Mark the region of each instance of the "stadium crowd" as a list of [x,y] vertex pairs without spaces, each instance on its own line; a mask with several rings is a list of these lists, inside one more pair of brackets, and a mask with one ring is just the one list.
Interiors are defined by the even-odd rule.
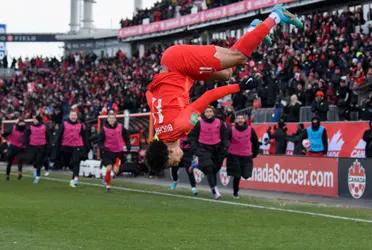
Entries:
[[191,14],[194,7],[198,11],[230,4],[241,0],[162,0],[157,2],[150,8],[138,10],[136,12],[132,19],[121,19],[120,22],[121,28],[135,25],[139,25],[143,23],[143,20],[148,18],[150,23],[181,16]]
[[[244,67],[238,68],[230,82],[236,81],[253,74],[259,83],[257,89],[246,93],[233,96],[232,105],[236,111],[251,106],[255,108],[276,107],[275,112],[276,121],[283,115],[286,121],[298,121],[300,106],[312,106],[312,111],[325,121],[329,105],[334,104],[338,106],[341,120],[348,119],[356,119],[349,114],[356,111],[361,119],[370,120],[372,116],[372,95],[367,96],[359,106],[357,92],[361,89],[365,89],[372,85],[371,49],[372,43],[371,35],[360,32],[360,26],[365,22],[361,9],[354,12],[345,11],[340,14],[332,14],[328,13],[305,16],[305,29],[300,31],[282,32],[273,33],[273,46],[263,46],[252,56],[252,60]],[[16,68],[16,74],[10,79],[0,80],[0,119],[13,119],[19,113],[23,113],[26,119],[36,112],[44,115],[45,119],[60,123],[67,115],[69,110],[75,108],[81,111],[83,121],[93,119],[100,113],[105,113],[109,110],[122,111],[127,108],[132,112],[146,111],[147,107],[144,94],[153,74],[159,70],[159,60],[166,45],[160,45],[146,50],[142,59],[136,54],[130,59],[121,50],[113,58],[99,58],[93,54],[76,53],[59,60],[55,58],[14,59],[9,67]],[[193,99],[203,94],[206,90],[214,87],[215,83],[198,82],[194,87],[191,95]],[[235,40],[230,37],[224,40],[215,40],[215,45],[230,46]]]

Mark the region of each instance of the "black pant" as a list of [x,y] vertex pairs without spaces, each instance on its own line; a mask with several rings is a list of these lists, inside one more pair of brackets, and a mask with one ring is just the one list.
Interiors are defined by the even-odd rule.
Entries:
[[80,166],[81,153],[81,149],[79,148],[72,148],[72,149],[64,151],[62,151],[62,159],[61,157],[62,166],[68,166],[71,171],[73,172],[72,179],[79,176]]
[[18,170],[21,174],[22,171],[23,161],[22,157],[18,157],[20,156],[24,153],[24,149],[16,147],[17,146],[10,145],[7,152],[7,162],[6,175],[10,175],[12,163],[17,158],[18,166]]
[[193,156],[190,150],[185,149],[183,150],[184,154],[181,160],[181,161],[177,167],[172,167],[171,170],[172,177],[173,181],[178,181],[178,171],[180,168],[184,168],[188,176],[191,187],[195,187],[196,185],[196,183],[195,178],[193,173],[189,173],[188,169],[191,165]]
[[[195,188],[196,184],[195,178],[192,172],[191,174],[186,167],[185,170],[188,176],[191,187]],[[172,177],[173,181],[178,181],[178,170],[181,168],[178,166],[176,167],[172,167],[171,169]]]
[[43,167],[43,162],[45,158],[45,150],[46,146],[30,146],[29,151],[29,152],[31,155],[31,161],[33,165],[36,170],[36,176],[40,177],[41,171],[42,165]]
[[197,155],[199,159],[199,163],[200,169],[207,177],[208,183],[211,189],[215,189],[214,188],[217,184],[217,174],[219,171],[221,167],[223,162],[224,156],[223,152],[220,150],[219,145],[200,145],[198,149]]

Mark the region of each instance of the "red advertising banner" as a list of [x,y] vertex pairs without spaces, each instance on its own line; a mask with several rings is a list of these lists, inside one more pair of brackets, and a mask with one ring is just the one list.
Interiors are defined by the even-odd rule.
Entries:
[[[368,122],[322,122],[322,126],[326,127],[328,138],[328,152],[327,156],[332,157],[342,157],[365,158],[365,142],[362,138],[364,131],[369,128]],[[254,124],[253,126],[260,140],[263,141],[267,136],[267,130],[270,125],[272,127],[276,124],[272,123],[268,123],[266,124]],[[288,132],[287,130],[288,135],[294,134],[297,127],[297,123],[287,123]],[[287,155],[292,155],[293,153],[294,146],[292,142],[289,142],[287,146]],[[264,154],[269,154],[270,144],[262,145],[261,148]],[[306,129],[311,124],[309,123],[304,123]]]
[[254,168],[250,179],[241,181],[240,187],[244,189],[252,189],[272,191],[297,193],[313,195],[318,195],[332,197],[338,197],[338,160],[334,158],[293,157],[281,156],[259,156],[254,161]]
[[276,4],[292,2],[295,0],[246,0],[224,6],[203,11],[197,13],[179,17],[165,20],[153,23],[142,25],[133,26],[120,29],[118,36],[120,38],[124,38],[152,33],[180,28],[196,24],[220,19],[240,14],[245,13],[263,8],[267,8]]

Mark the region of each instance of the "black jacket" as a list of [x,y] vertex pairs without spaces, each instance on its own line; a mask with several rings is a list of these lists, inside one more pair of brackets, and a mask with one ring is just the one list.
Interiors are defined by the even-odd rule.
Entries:
[[268,132],[270,140],[271,138],[275,139],[275,146],[276,148],[275,153],[278,154],[286,154],[287,143],[288,139],[287,130],[286,128],[280,128],[280,127],[275,130],[274,134],[269,133]]
[[[220,131],[220,136],[221,142],[216,145],[204,145],[200,143],[199,144],[200,126],[200,122],[197,122],[197,123],[191,132],[190,131],[189,137],[191,144],[191,150],[195,155],[199,147],[204,146],[212,147],[217,148],[221,153],[225,155],[227,151],[228,143],[227,132],[227,128],[223,121],[219,121],[221,122]],[[210,123],[214,121],[214,120],[219,118],[208,119],[204,118],[202,115],[202,119],[206,122]]]
[[[67,151],[71,151],[71,148],[62,146],[62,141],[64,130],[64,123],[62,123],[60,128],[57,134],[56,141],[56,149],[58,153],[60,150]],[[83,124],[81,125],[83,125],[81,129],[80,134],[81,135],[83,139],[84,149],[86,153],[89,151],[90,147],[89,140],[88,131],[85,125]],[[73,122],[69,120],[66,121],[71,124],[75,124],[79,122]]]
[[365,152],[366,158],[371,158],[372,156],[372,129],[369,129],[365,131],[363,135],[363,139],[366,143]]
[[[99,143],[101,148],[103,148],[103,146],[105,139],[105,134],[103,128],[102,131],[98,134],[94,136],[90,137],[90,141],[94,141]],[[122,129],[122,137],[125,143],[127,148],[127,152],[130,152],[131,148],[130,139],[128,131],[123,126]],[[107,122],[103,125],[108,128],[115,129],[118,125],[118,123],[117,123],[113,126],[112,126]]]
[[288,141],[293,142],[294,144],[294,148],[293,155],[304,155],[305,153],[305,148],[304,148],[302,143],[304,136],[305,131],[302,129],[298,129],[294,134],[288,137]]
[[[258,155],[259,151],[259,143],[257,135],[254,129],[252,127],[251,129],[251,138],[250,140],[252,144],[252,157],[254,158]],[[246,125],[242,126],[238,126],[236,123],[235,127],[237,130],[242,131],[243,131],[249,127]],[[227,137],[230,142],[232,138],[232,129],[229,128],[228,130]]]
[[326,101],[323,100],[319,102],[315,101],[313,101],[311,110],[315,115],[319,117],[320,121],[327,121],[327,114],[329,109],[328,104]]
[[[30,143],[31,129],[32,128],[28,127],[25,132],[25,141],[27,146],[31,146],[28,144]],[[48,129],[46,127],[45,137],[46,135],[46,145],[47,147],[50,142],[50,134]],[[32,125],[38,127],[44,124],[41,123],[37,125]]]

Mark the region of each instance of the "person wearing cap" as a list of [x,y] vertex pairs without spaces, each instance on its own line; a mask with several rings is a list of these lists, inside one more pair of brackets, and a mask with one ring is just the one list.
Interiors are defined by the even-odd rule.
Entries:
[[311,110],[315,116],[317,116],[320,120],[321,121],[326,121],[327,119],[327,114],[329,109],[328,104],[324,99],[324,95],[323,91],[320,91],[320,90],[316,92],[315,96],[315,100],[313,101]]
[[210,105],[204,112],[200,120],[196,124],[193,130],[190,132],[189,137],[191,144],[191,151],[198,156],[200,169],[207,177],[208,182],[214,199],[220,199],[221,195],[217,187],[217,175],[222,165],[225,156],[227,152],[228,141],[227,140],[227,128],[223,121],[215,117],[215,109]]
[[320,119],[317,117],[313,117],[311,121],[311,126],[306,129],[304,134],[304,138],[302,139],[308,139],[310,142],[310,147],[306,154],[308,156],[312,156],[319,157],[327,155],[328,147],[328,138],[326,128],[320,125]]
[[42,166],[44,162],[47,144],[49,137],[48,131],[46,127],[43,123],[42,117],[39,115],[34,115],[32,121],[32,123],[28,129],[27,128],[25,134],[27,147],[29,152],[31,156],[31,162],[35,168],[34,179],[33,183],[38,184],[40,180],[40,175]]
[[370,120],[369,123],[369,129],[366,130],[363,135],[363,139],[366,143],[365,150],[365,154],[366,158],[372,158],[372,120]]
[[23,154],[26,146],[25,139],[25,135],[26,125],[25,121],[23,117],[19,117],[15,125],[9,130],[4,132],[2,136],[7,138],[9,143],[7,154],[6,180],[10,179],[11,166],[15,158],[18,162],[18,179],[19,181],[22,177],[22,169],[24,157],[22,157]]

